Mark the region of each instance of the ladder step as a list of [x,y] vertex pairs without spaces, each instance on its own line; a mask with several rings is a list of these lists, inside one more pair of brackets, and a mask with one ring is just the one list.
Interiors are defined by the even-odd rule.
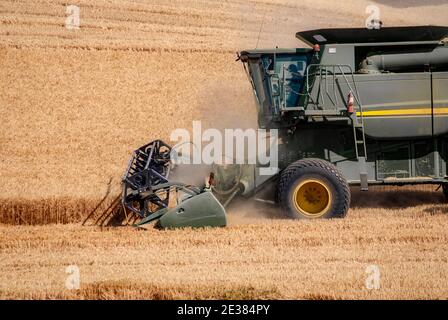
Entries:
[[368,191],[368,176],[367,172],[366,159],[364,156],[360,156],[358,159],[360,174],[360,180],[361,190],[364,191]]
[[[340,116],[342,115],[342,111],[340,110],[305,110],[304,113],[304,115],[311,116]],[[289,110],[293,111],[293,108],[288,107],[287,110]]]
[[357,144],[364,144],[364,141],[356,141]]

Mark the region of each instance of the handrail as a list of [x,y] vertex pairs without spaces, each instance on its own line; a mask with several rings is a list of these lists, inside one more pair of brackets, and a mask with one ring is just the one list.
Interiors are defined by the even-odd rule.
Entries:
[[[324,80],[325,90],[326,94],[335,108],[339,103],[336,92],[337,78],[337,74],[341,75],[351,93],[352,93],[358,107],[360,118],[360,124],[362,128],[363,149],[365,158],[367,155],[364,132],[364,125],[363,110],[361,101],[355,79],[352,67],[350,65],[342,64],[325,65],[319,64],[311,64],[307,66],[306,73],[306,91],[308,96],[314,84],[310,84],[310,76],[314,76],[319,75],[319,82],[318,95],[321,94],[322,80]],[[328,82],[327,78],[329,74],[332,75],[333,94],[336,101],[333,101],[328,89]],[[355,123],[357,121],[357,113],[356,109],[353,115]],[[356,156],[359,157],[358,147],[355,145]],[[314,68],[318,69],[313,73],[309,72]],[[350,83],[348,77],[350,75],[353,86]],[[354,127],[355,141],[356,139],[356,133]],[[344,73],[344,69],[349,71]],[[325,102],[322,95],[323,104]],[[324,71],[325,77],[322,76]]]
[[[358,93],[354,76],[353,70],[350,65],[343,64],[329,65],[315,64],[311,64],[307,66],[306,73],[306,90],[309,95],[312,86],[310,83],[310,76],[315,76],[317,73],[311,73],[310,70],[315,67],[319,70],[319,75],[322,80],[322,71],[325,70],[325,85],[327,96],[331,97],[328,91],[327,75],[329,74],[332,75],[333,93],[335,100],[337,99],[336,88],[337,79],[337,75],[336,71],[337,69],[344,79],[349,89],[354,95],[354,97],[360,109],[360,113],[362,116],[362,105],[361,100]],[[346,74],[343,69],[345,68],[349,70],[348,74],[352,77],[353,87],[351,86]],[[336,101],[336,103],[332,103],[337,106],[338,101]],[[327,69],[332,68],[332,72]],[[321,86],[321,83],[318,84]]]

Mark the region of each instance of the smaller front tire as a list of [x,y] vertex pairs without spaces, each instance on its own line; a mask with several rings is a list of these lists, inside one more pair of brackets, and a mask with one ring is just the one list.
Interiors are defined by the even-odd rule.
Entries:
[[295,162],[288,166],[280,175],[277,191],[277,196],[281,207],[288,217],[296,219],[333,218],[340,218],[346,216],[350,203],[350,190],[348,184],[345,179],[336,167],[332,164],[324,160],[318,159],[304,159]]

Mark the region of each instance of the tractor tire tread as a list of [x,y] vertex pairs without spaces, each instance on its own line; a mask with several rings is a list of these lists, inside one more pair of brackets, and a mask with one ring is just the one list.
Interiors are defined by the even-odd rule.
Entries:
[[332,215],[332,217],[339,218],[345,217],[349,208],[351,195],[349,186],[346,180],[338,169],[330,162],[317,158],[307,158],[305,159],[298,160],[292,163],[280,173],[276,197],[280,204],[281,208],[287,212],[289,211],[286,205],[287,202],[285,197],[287,197],[289,185],[291,182],[291,178],[296,174],[297,170],[313,167],[323,171],[332,176],[337,178],[338,182],[338,188],[341,188],[343,200],[339,202],[343,206],[339,206],[337,212]]

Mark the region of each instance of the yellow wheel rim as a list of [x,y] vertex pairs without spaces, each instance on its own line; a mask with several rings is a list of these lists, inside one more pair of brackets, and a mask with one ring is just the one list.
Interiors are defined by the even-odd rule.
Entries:
[[324,182],[317,180],[310,179],[301,182],[294,190],[293,199],[296,209],[305,215],[310,217],[315,218],[319,217],[325,214],[328,210],[331,204],[332,199],[330,191],[328,187]]

